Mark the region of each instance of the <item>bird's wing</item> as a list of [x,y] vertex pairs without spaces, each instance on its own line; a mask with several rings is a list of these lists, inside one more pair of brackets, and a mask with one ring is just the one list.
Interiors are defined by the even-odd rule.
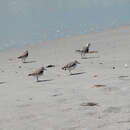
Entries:
[[67,64],[66,67],[69,68],[74,66],[76,64],[73,62],[71,62]]
[[84,46],[82,49],[82,51],[85,51],[87,48],[87,46]]
[[21,58],[24,57],[28,55],[28,52],[24,52],[17,58]]

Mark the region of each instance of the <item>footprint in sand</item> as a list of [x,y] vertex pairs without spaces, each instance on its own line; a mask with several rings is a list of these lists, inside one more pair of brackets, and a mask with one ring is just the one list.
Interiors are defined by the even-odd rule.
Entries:
[[6,71],[2,70],[0,71],[3,73]]
[[21,120],[32,120],[36,119],[36,115],[32,114],[26,114],[28,115],[23,115],[18,118]]
[[5,84],[7,82],[0,82],[0,84]]
[[32,105],[28,104],[20,104],[22,105],[17,105],[17,107],[21,108],[30,107]]
[[116,107],[110,106],[112,107],[109,107],[102,112],[106,113],[120,113],[121,111],[121,107]]
[[123,108],[122,108],[124,113],[130,113],[130,105],[126,105],[128,106],[123,106]]

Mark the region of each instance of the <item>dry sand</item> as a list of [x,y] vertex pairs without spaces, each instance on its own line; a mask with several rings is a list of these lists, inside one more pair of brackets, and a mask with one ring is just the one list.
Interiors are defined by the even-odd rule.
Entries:
[[[130,128],[130,26],[127,26],[95,33],[88,33],[90,34],[67,38],[36,45],[26,46],[23,48],[16,48],[5,50],[0,52],[0,130],[129,130]],[[28,74],[37,68],[43,65],[45,66],[51,64],[57,65],[52,68],[48,68],[44,75],[40,78],[41,82],[36,82],[36,79],[32,77],[28,77]],[[77,59],[81,64],[72,72],[76,74],[70,76],[68,72],[60,69],[64,64]],[[98,53],[86,55],[86,58],[82,59],[79,54],[74,51],[80,49],[88,42],[92,43],[90,50],[98,51]],[[25,64],[21,63],[16,57],[25,49],[29,49],[29,56]],[[99,104],[96,106],[87,106],[87,102],[93,102]]]

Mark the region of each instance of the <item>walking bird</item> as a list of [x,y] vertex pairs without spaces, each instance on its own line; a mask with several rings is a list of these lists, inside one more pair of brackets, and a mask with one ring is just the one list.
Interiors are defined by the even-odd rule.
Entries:
[[42,68],[37,69],[33,72],[29,74],[28,75],[28,76],[32,76],[36,77],[37,83],[39,80],[39,78],[38,80],[39,76],[43,75],[43,74],[46,69],[44,67],[40,67]]
[[63,70],[68,70],[70,74],[72,74],[71,71],[76,68],[77,64],[81,64],[76,60],[74,61],[73,61],[69,63],[62,67]]
[[25,63],[25,61],[29,54],[27,49],[26,51],[25,51],[18,57],[17,58],[22,60],[23,63]]
[[76,50],[77,53],[78,51],[81,55],[81,57],[85,56],[85,54],[89,53],[90,48],[91,44],[90,42],[89,44],[88,44],[81,49],[83,50]]

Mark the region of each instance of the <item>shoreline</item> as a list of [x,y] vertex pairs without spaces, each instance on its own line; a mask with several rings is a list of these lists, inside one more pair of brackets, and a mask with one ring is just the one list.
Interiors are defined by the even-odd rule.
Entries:
[[23,45],[19,46],[21,45],[18,45],[14,46],[1,49],[0,48],[0,52],[2,52],[6,50],[18,49],[22,48],[20,49],[27,47],[25,46],[29,47],[37,45],[36,46],[38,45],[50,43],[54,41],[54,42],[63,40],[68,39],[70,39],[80,37],[84,37],[85,36],[86,37],[92,35],[98,34],[110,31],[114,30],[112,31],[117,30],[122,28],[126,28],[130,26],[130,24],[126,24],[128,25],[123,25],[115,27],[105,28],[106,29],[96,30],[91,32],[91,31],[86,33],[69,36],[66,36],[62,38],[58,38],[54,40],[49,40],[44,42],[38,43],[30,43]]

